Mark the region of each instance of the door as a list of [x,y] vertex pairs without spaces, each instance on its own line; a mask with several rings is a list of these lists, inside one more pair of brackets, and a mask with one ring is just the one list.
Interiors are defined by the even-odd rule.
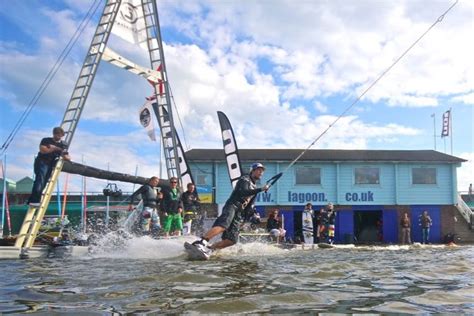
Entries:
[[344,210],[337,210],[336,223],[335,241],[338,243],[353,243],[354,231],[353,211],[349,209]]
[[386,243],[390,243],[397,244],[398,242],[398,228],[399,224],[397,212],[396,210],[383,210],[383,241]]

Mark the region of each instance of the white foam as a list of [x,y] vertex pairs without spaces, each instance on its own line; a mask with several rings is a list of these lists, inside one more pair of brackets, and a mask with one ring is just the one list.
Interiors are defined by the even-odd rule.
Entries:
[[275,244],[271,244],[259,242],[251,242],[249,243],[239,243],[233,246],[222,249],[218,251],[218,256],[233,257],[237,256],[239,257],[246,256],[250,256],[254,257],[275,255],[282,254],[288,251],[279,247]]
[[97,258],[112,258],[135,259],[164,259],[180,257],[185,255],[183,244],[186,241],[190,242],[196,240],[197,236],[188,236],[172,237],[168,239],[155,239],[148,236],[138,237],[120,235],[111,233],[103,236],[98,240],[97,244],[91,247],[91,256]]

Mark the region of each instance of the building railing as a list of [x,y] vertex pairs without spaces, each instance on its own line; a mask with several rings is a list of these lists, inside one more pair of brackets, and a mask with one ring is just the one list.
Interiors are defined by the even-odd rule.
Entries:
[[456,205],[458,210],[460,213],[465,219],[470,226],[472,226],[471,220],[473,219],[473,212],[471,209],[465,202],[462,198],[460,194],[458,194],[457,205]]

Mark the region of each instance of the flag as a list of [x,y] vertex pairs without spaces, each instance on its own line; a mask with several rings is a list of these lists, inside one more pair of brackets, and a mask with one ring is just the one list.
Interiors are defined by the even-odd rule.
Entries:
[[444,137],[449,136],[450,122],[450,110],[449,110],[444,113],[443,112],[442,121],[442,130],[441,137]]
[[141,0],[122,0],[117,16],[112,29],[112,33],[131,43],[140,45],[142,48],[147,49],[147,44],[146,27]]
[[156,140],[153,121],[151,114],[152,104],[151,102],[146,102],[142,107],[139,112],[139,117],[141,125],[146,129],[148,135],[152,141],[156,141]]

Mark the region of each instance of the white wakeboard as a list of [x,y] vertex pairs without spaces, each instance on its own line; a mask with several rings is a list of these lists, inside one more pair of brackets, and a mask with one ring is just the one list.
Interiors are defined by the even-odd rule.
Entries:
[[205,254],[194,245],[188,242],[184,242],[184,247],[189,259],[192,260],[208,260],[209,258],[210,257]]
[[313,244],[313,223],[312,216],[313,212],[312,210],[310,211],[303,211],[302,216],[302,222],[303,236],[305,244]]

